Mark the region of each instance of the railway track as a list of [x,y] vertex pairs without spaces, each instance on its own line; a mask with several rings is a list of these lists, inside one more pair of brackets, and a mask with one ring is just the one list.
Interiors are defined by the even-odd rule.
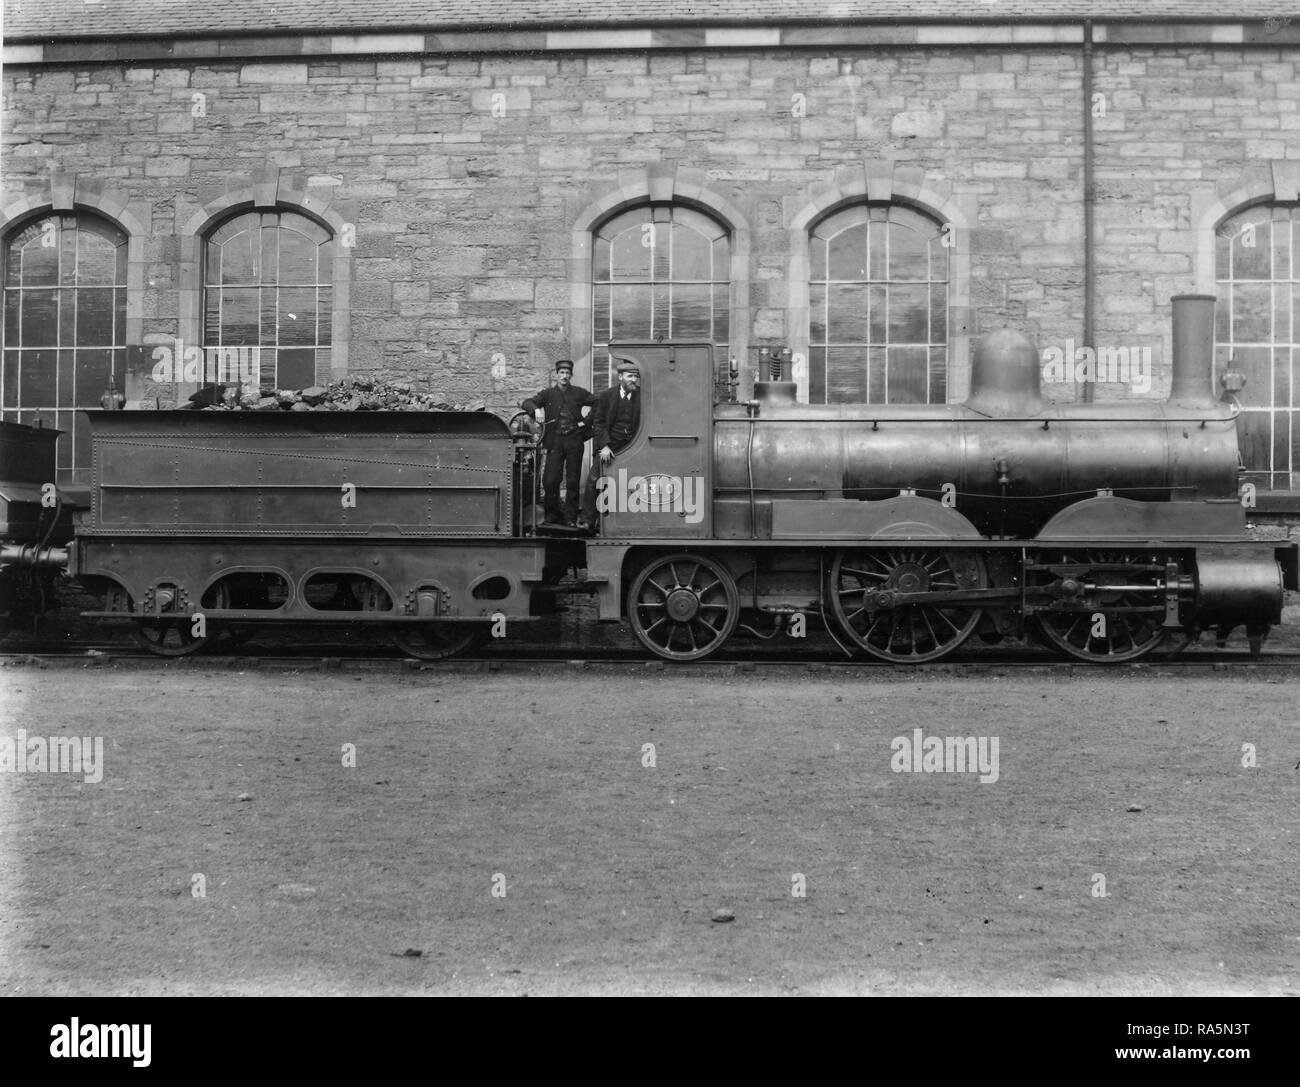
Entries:
[[976,676],[1015,673],[1070,675],[1189,675],[1207,672],[1300,674],[1300,651],[1288,650],[1251,655],[1248,651],[1199,647],[1176,656],[1109,665],[1057,659],[1047,653],[992,651],[954,655],[941,662],[908,665],[861,659],[846,660],[841,653],[813,651],[797,655],[721,653],[704,661],[681,664],[648,658],[634,649],[528,651],[468,654],[437,662],[345,646],[249,654],[206,653],[168,659],[120,645],[92,645],[73,648],[35,646],[0,654],[0,667],[107,668],[178,670],[340,671],[373,673],[482,671],[503,672],[537,669],[612,668],[623,672],[742,673],[773,669],[883,676],[930,675]]

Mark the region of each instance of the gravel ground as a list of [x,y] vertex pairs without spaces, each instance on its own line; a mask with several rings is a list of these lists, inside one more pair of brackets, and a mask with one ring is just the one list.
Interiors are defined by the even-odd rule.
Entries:
[[[408,675],[9,667],[0,673],[1,736],[103,736],[103,780],[67,773],[0,773],[0,991],[17,994],[357,993],[1296,993],[1300,988],[1300,883],[1295,870],[1300,748],[1294,681],[1215,674],[1193,680],[1119,674],[976,678],[636,669],[618,667],[477,672],[452,668]],[[893,772],[891,740],[923,733],[999,738],[998,780],[981,784],[976,774]],[[1243,768],[1243,744],[1253,744],[1257,766]]]

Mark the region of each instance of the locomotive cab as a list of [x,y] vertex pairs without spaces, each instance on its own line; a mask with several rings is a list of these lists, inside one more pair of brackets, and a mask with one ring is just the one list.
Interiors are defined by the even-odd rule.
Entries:
[[636,362],[641,371],[641,413],[639,430],[627,447],[616,455],[597,482],[597,507],[601,539],[703,539],[712,536],[712,418],[714,383],[713,345],[703,341],[615,342],[609,346],[611,355]]

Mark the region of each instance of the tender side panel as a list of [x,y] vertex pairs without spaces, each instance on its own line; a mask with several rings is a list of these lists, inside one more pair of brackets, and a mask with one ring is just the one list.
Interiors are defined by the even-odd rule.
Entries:
[[475,413],[91,413],[95,487],[88,535],[456,536],[503,537],[510,533],[511,444],[505,425],[492,416]]

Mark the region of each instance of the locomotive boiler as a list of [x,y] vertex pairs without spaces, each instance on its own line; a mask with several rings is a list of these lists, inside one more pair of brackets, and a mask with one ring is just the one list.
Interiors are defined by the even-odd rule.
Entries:
[[644,648],[669,661],[700,660],[719,650],[739,628],[763,638],[821,623],[846,651],[902,664],[941,659],[974,635],[988,642],[1031,633],[1069,657],[1102,663],[1137,659],[1176,636],[1244,627],[1254,650],[1280,615],[1284,588],[1296,588],[1296,548],[1250,540],[1239,498],[1235,405],[1215,399],[1211,378],[1213,297],[1181,295],[1173,300],[1173,381],[1169,400],[1052,406],[1041,399],[1039,353],[1023,335],[1006,329],[983,337],[974,355],[970,395],[962,405],[800,405],[789,381],[759,381],[750,401],[714,403],[713,347],[705,342],[622,343],[610,350],[640,364],[641,427],[600,482],[600,533],[593,539],[539,536],[528,515],[538,450],[530,433],[484,413],[91,412],[92,496],[67,549],[7,541],[0,576],[58,564],[106,599],[100,617],[131,622],[141,643],[163,656],[194,652],[217,633],[306,624],[382,629],[409,655],[437,659],[543,613],[549,584],[565,567],[584,568],[602,620],[626,620]]

